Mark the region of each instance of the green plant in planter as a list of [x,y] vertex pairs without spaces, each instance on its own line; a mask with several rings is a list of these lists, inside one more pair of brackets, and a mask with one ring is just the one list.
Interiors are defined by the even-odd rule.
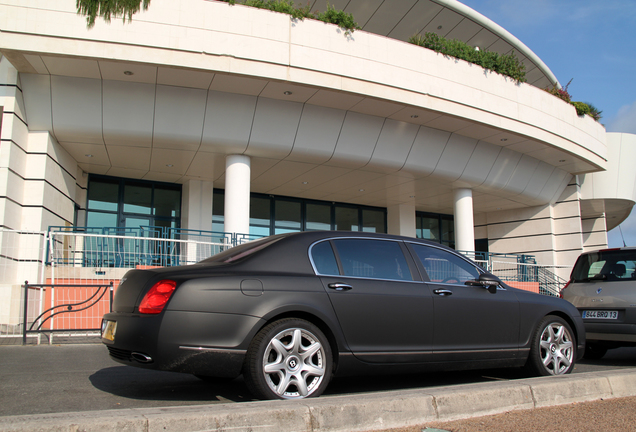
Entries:
[[112,17],[122,16],[124,21],[128,18],[128,22],[132,20],[132,15],[140,11],[140,9],[147,10],[151,0],[76,0],[77,14],[87,16],[87,27],[92,28],[95,24],[95,20],[98,16],[103,18],[105,22],[110,22]]
[[583,116],[590,113],[590,108],[588,104],[583,102],[571,102],[571,103],[575,108],[578,116]]
[[473,47],[462,41],[451,39],[450,40],[431,32],[428,32],[423,35],[418,35],[412,36],[409,40],[410,43],[430,49],[442,54],[464,60],[478,65],[484,68],[502,75],[508,76],[514,79],[518,82],[525,82],[525,67],[516,57],[514,53],[507,55],[502,55],[495,52],[482,51]]
[[594,120],[599,121],[601,120],[602,116],[602,111],[599,111],[595,106],[588,102],[585,103],[590,107],[590,112],[588,113]]
[[334,24],[341,28],[345,30],[345,34],[351,34],[354,30],[362,28],[356,23],[352,14],[343,12],[342,10],[336,10],[331,4],[327,3],[327,9],[325,12],[316,14],[315,19],[328,23]]
[[352,14],[345,13],[344,11],[336,9],[328,3],[326,11],[321,13],[315,12],[311,12],[309,5],[300,8],[296,6],[292,0],[220,0],[233,5],[238,3],[247,6],[288,14],[294,18],[303,20],[302,19],[306,18],[318,20],[328,23],[335,24],[339,27],[345,30],[345,34],[350,35],[353,31],[361,28],[355,21]]
[[544,90],[549,93],[569,103],[571,102],[571,96],[568,91],[569,86],[572,81],[572,78],[565,87],[561,87],[559,88],[556,83],[551,87],[545,88]]

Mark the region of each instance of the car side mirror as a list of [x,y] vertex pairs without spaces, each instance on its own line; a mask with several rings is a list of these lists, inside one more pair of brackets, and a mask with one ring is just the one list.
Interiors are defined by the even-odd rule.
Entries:
[[501,283],[500,279],[493,275],[489,273],[481,273],[478,279],[474,280],[469,280],[464,283],[467,285],[476,286],[480,286],[488,290],[492,294],[496,294],[497,290]]

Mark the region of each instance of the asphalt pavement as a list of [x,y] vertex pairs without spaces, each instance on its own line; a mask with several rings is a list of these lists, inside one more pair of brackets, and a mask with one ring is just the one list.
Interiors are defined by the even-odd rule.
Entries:
[[526,378],[520,370],[495,370],[426,374],[414,376],[375,376],[334,380],[323,397],[301,401],[253,401],[241,379],[222,383],[207,383],[189,375],[150,371],[121,365],[109,359],[105,347],[99,344],[85,345],[35,346],[0,346],[0,430],[152,430],[156,429],[188,431],[192,430],[301,431],[376,430],[414,426],[429,422],[442,421],[604,399],[636,396],[636,347],[610,351],[601,361],[579,363],[572,375],[564,377]]

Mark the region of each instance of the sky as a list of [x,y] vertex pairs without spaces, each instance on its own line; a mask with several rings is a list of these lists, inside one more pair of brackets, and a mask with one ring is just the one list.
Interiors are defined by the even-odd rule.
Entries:
[[[573,100],[590,103],[603,113],[601,121],[609,132],[623,132],[636,134],[636,0],[458,0],[504,28],[531,49],[552,71],[563,87],[570,82],[568,90]],[[623,237],[627,246],[636,246],[636,208],[621,225],[608,233],[609,247],[623,247]]]

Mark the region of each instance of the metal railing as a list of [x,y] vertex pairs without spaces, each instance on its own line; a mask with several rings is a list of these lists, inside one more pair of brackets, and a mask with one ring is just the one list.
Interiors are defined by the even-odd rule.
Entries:
[[561,290],[568,281],[558,276],[553,270],[561,268],[568,268],[563,266],[543,266],[536,263],[536,258],[532,255],[521,255],[486,252],[458,251],[476,262],[486,270],[498,277],[503,281],[517,287],[537,292],[541,294],[552,296],[558,296]]
[[40,343],[40,335],[49,334],[49,344],[53,339],[53,333],[80,333],[99,335],[101,324],[101,318],[105,312],[112,312],[113,296],[113,283],[97,285],[75,284],[30,284],[27,280],[23,286],[23,296],[24,300],[23,317],[27,317],[33,314],[29,309],[29,290],[38,290],[40,294],[40,309],[45,302],[41,302],[42,296],[48,299],[49,308],[43,311],[29,323],[28,318],[22,324],[22,345],[26,345],[28,335],[33,334],[37,335],[37,342]]
[[[135,269],[192,264],[233,246],[256,238],[245,234],[235,234],[171,228],[143,227],[133,229],[58,227],[52,227],[47,231],[30,232],[0,229],[0,288],[3,300],[0,304],[0,344],[5,338],[22,339],[24,332],[38,329],[30,325],[44,318],[38,317],[46,310],[64,305],[68,306],[90,297],[86,292],[83,297],[59,296],[64,290],[59,288],[56,295],[50,295],[54,290],[50,285],[79,285],[100,286],[113,284],[115,291],[122,276],[130,269]],[[566,282],[554,274],[553,269],[536,264],[533,256],[488,253],[467,255],[486,269],[511,285],[549,295],[557,295]],[[47,324],[47,330],[78,329],[94,329],[96,325],[74,324],[70,327],[62,318],[54,317]],[[92,319],[100,319],[104,311],[94,312]],[[32,283],[24,285],[27,280]]]

